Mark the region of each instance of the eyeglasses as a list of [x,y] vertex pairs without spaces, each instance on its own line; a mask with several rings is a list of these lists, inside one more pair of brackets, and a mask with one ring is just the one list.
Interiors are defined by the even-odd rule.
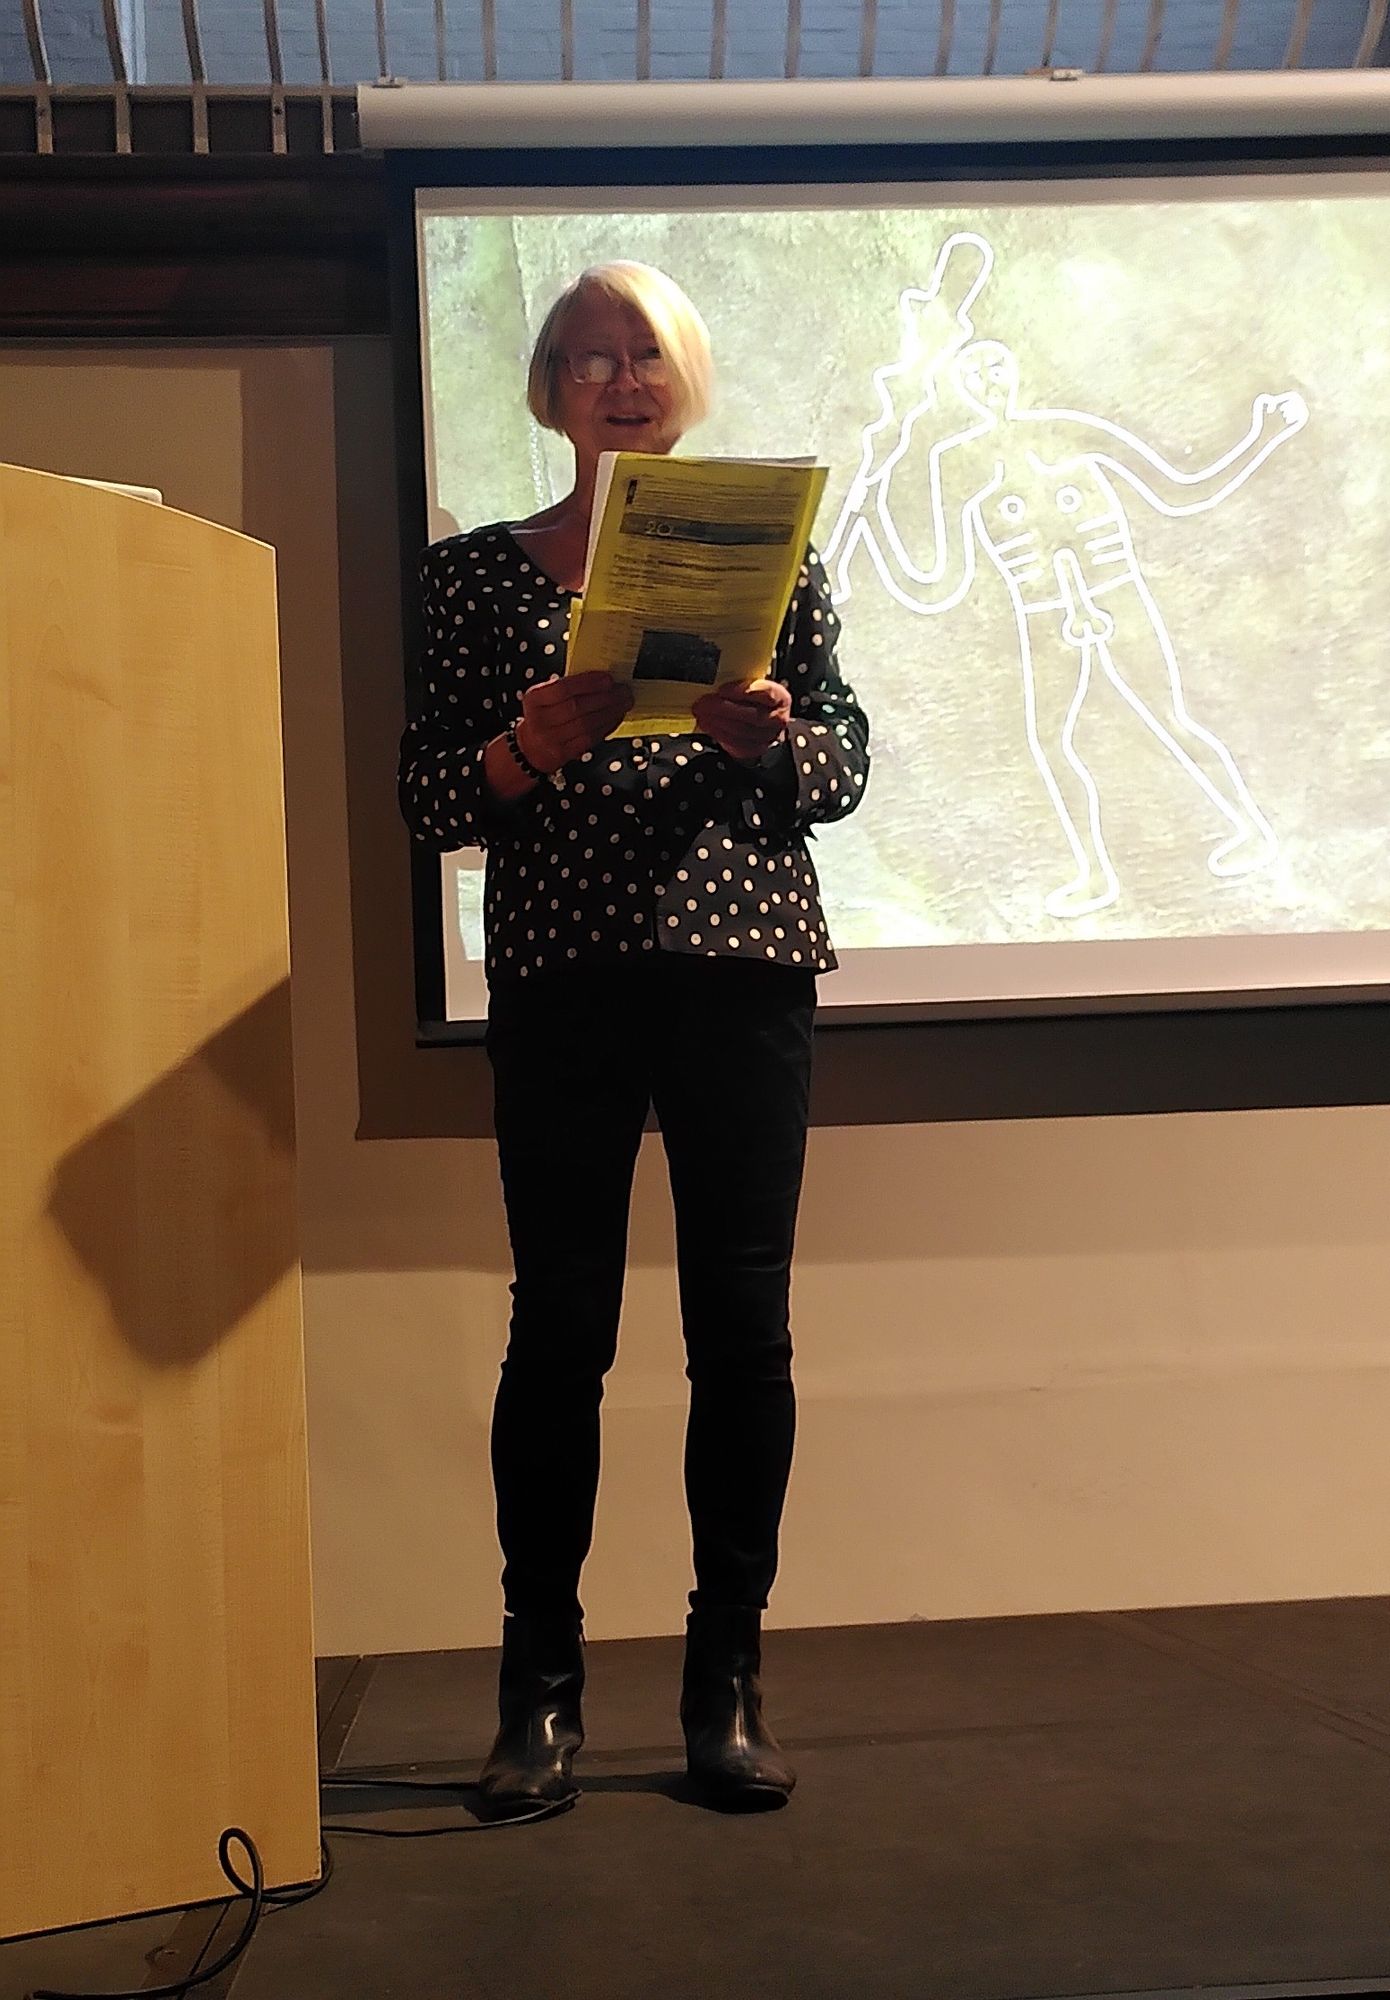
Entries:
[[626,359],[638,384],[645,387],[665,386],[669,378],[668,362],[658,353],[623,358],[605,351],[590,350],[568,354],[564,357],[570,373],[577,383],[589,385],[608,385],[617,379]]

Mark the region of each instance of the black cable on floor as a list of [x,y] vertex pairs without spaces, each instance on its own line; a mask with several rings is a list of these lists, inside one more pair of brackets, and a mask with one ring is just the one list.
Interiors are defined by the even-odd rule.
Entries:
[[[327,1833],[415,1839],[436,1834],[486,1832],[552,1818],[573,1808],[579,1795],[577,1790],[566,1797],[526,1813],[473,1824],[451,1824],[415,1829],[393,1829],[348,1825],[321,1825],[322,1870],[318,1881],[301,1888],[272,1891],[264,1889],[264,1872],[259,1851],[249,1834],[237,1826],[224,1829],[218,1841],[218,1858],[223,1871],[237,1891],[252,1898],[246,1921],[234,1942],[214,1963],[184,1978],[161,1986],[98,1992],[34,1988],[24,2000],[183,2000],[194,1988],[208,1984],[236,1961],[247,1949],[264,1911],[292,1907],[320,1894],[333,1874],[332,1854],[325,1837]],[[321,1787],[379,1788],[459,1791],[467,1788],[467,1783],[334,1775],[321,1779]],[[251,1881],[244,1880],[230,1860],[230,1844],[238,1841],[251,1859]]]
[[[238,1827],[225,1828],[218,1841],[218,1857],[224,1873],[239,1890],[251,1895],[251,1906],[242,1931],[229,1949],[212,1965],[186,1979],[153,1988],[129,1989],[100,1995],[69,1993],[54,1989],[34,1989],[25,2000],[182,2000],[192,1987],[206,1983],[235,1961],[244,1950],[258,1925],[264,1905],[287,1898],[287,1892],[266,1892],[260,1855],[250,1836]],[[251,1859],[252,1878],[249,1886],[241,1879],[230,1859],[230,1843],[239,1841]],[[327,1873],[309,1891],[294,1893],[292,1900],[303,1900],[308,1893],[317,1893],[327,1880]]]

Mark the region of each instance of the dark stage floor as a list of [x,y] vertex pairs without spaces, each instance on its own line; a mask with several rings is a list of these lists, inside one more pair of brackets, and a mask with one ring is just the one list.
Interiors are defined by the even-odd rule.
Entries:
[[[602,1642],[589,1647],[588,1744],[575,1769],[585,1793],[576,1810],[548,1824],[413,1841],[334,1836],[335,1878],[312,1902],[267,1916],[243,1960],[203,1993],[253,2000],[845,2000],[1023,2000],[1023,1996],[1362,1994],[1390,1989],[1390,1598],[769,1632],[763,1649],[767,1711],[801,1775],[787,1810],[743,1819],[706,1811],[683,1797],[676,1711],[680,1640]],[[325,1771],[375,1772],[412,1765],[417,1776],[465,1780],[477,1770],[493,1731],[495,1651],[320,1662],[321,1754]],[[140,1987],[209,1961],[236,1930],[244,1904],[208,1909],[0,1945],[0,2000],[19,2000],[29,1986]],[[329,1790],[324,1817],[390,1827],[473,1821],[463,1805],[404,1805],[406,1794]]]

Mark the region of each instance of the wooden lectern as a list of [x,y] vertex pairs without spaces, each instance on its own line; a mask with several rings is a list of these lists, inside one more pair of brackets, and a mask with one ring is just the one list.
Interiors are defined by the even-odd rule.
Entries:
[[256,1840],[270,1887],[318,1877],[319,1845],[300,1286],[296,1236],[285,862],[274,560],[270,548],[194,517],[82,482],[0,465],[0,1938],[231,1895],[216,1848],[228,1824]]

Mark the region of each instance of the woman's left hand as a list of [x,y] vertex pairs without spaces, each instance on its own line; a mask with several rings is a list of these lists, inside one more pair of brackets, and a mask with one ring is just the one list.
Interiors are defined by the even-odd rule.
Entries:
[[792,705],[791,689],[783,682],[765,678],[744,686],[733,684],[707,692],[693,704],[694,717],[701,731],[709,736],[736,761],[752,763],[784,739]]

